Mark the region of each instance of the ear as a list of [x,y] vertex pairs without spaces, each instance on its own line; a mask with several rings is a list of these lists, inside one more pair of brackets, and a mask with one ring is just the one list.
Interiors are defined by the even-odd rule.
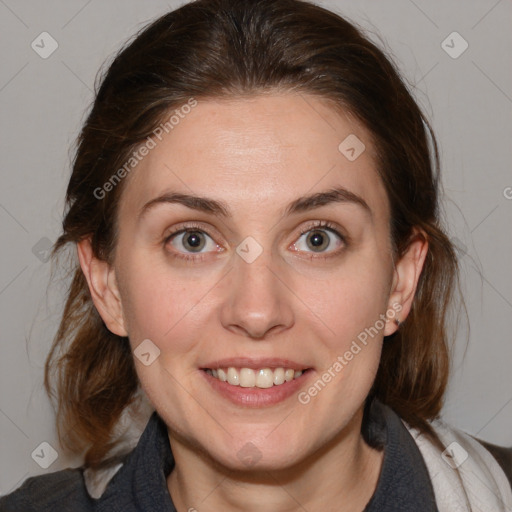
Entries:
[[397,319],[401,324],[405,321],[411,309],[418,282],[425,260],[428,250],[427,236],[423,231],[415,230],[412,235],[408,247],[397,263],[395,263],[394,273],[390,296],[388,302],[388,311],[393,311],[396,315],[392,318],[389,314],[390,321],[386,322],[386,326],[384,330],[384,335],[387,336],[396,332],[398,326],[395,322]]
[[79,241],[77,247],[78,257],[82,270],[87,281],[94,305],[109,330],[115,334],[122,336],[128,336],[122,310],[122,305],[115,274],[115,270],[105,261],[100,259],[95,256],[92,248],[90,238]]

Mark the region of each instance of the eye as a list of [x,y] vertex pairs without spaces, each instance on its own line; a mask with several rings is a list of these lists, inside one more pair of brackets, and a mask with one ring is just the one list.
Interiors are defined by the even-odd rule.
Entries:
[[172,246],[175,250],[173,256],[180,257],[187,259],[194,259],[194,254],[202,254],[207,252],[214,251],[219,247],[209,235],[205,232],[196,228],[187,228],[174,232],[166,238],[165,243]]
[[[197,262],[202,261],[208,252],[219,252],[223,249],[213,239],[209,234],[195,226],[187,226],[177,230],[168,235],[163,242],[165,246],[171,245],[173,249],[169,251],[173,257]],[[318,253],[320,258],[326,252],[328,256],[336,254],[340,248],[346,245],[346,240],[344,236],[339,233],[335,226],[327,222],[317,221],[315,224],[302,231],[300,236],[292,246],[296,252]]]
[[308,229],[307,231],[303,231],[300,237],[293,245],[295,250],[308,252],[310,251],[318,253],[332,252],[344,245],[345,241],[344,237],[335,229],[327,223],[320,223],[320,224]]

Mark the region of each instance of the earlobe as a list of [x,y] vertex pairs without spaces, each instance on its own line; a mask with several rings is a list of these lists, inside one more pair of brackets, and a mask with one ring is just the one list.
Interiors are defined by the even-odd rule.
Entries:
[[416,229],[411,237],[410,242],[405,252],[395,266],[393,279],[390,296],[388,302],[388,315],[389,320],[386,324],[384,335],[387,336],[394,333],[405,320],[411,309],[418,283],[428,251],[428,243],[426,234]]
[[92,299],[97,310],[109,330],[115,334],[122,336],[128,336],[123,315],[121,299],[119,292],[114,268],[105,261],[98,258],[94,253],[91,244],[90,238],[86,238],[77,243],[77,252],[81,268],[87,281]]

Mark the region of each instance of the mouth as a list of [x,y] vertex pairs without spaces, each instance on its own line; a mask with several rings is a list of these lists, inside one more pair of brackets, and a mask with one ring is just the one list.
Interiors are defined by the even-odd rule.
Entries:
[[296,370],[292,368],[278,367],[273,369],[268,367],[256,369],[245,367],[239,368],[235,367],[209,368],[203,369],[206,373],[214,378],[233,386],[239,386],[243,388],[255,388],[266,389],[285,384],[301,377],[308,369]]
[[210,387],[215,393],[237,405],[249,407],[261,407],[274,405],[285,400],[298,392],[304,385],[310,374],[314,373],[313,368],[301,365],[288,360],[265,360],[237,359],[212,363],[200,369]]

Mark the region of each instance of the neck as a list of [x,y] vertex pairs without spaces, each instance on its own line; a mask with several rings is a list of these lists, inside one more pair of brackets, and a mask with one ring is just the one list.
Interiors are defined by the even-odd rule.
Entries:
[[362,414],[361,410],[349,425],[330,442],[296,465],[282,469],[265,471],[232,471],[217,464],[210,458],[170,435],[171,445],[175,461],[175,467],[168,477],[168,488],[178,512],[207,512],[221,510],[228,512],[243,510],[249,512],[265,510],[284,512],[331,509],[334,502],[336,510],[346,512],[361,512],[375,491],[382,466],[383,452],[375,450],[366,444],[360,433]]

